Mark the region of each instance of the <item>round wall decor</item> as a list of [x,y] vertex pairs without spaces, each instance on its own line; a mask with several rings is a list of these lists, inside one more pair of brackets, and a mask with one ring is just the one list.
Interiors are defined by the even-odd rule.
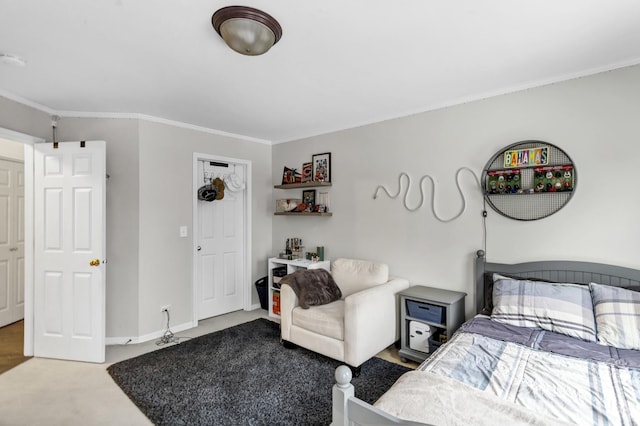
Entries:
[[489,161],[483,170],[482,183],[485,200],[493,209],[502,215],[513,219],[526,221],[544,218],[560,210],[573,196],[577,183],[576,168],[569,156],[561,149],[554,145],[543,141],[529,140],[515,143],[497,152]]

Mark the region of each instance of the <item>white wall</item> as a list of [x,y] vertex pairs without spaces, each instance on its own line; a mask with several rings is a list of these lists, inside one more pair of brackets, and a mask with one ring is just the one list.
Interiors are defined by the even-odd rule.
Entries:
[[[502,148],[517,141],[535,139],[549,142],[563,149],[576,164],[578,175],[577,189],[569,204],[552,216],[541,220],[524,222],[508,219],[489,209],[487,221],[487,255],[489,260],[510,262],[556,258],[596,261],[640,268],[640,222],[636,219],[640,206],[640,196],[635,187],[640,180],[640,128],[637,117],[640,106],[640,67],[636,66],[439,110],[274,146],[272,181],[279,184],[284,165],[298,167],[315,153],[332,152],[332,186],[330,191],[333,218],[277,216],[273,222],[273,253],[277,253],[288,236],[302,236],[307,248],[323,243],[327,258],[352,257],[380,260],[389,264],[391,273],[409,278],[411,282],[467,292],[466,309],[468,317],[473,314],[472,274],[475,251],[482,248],[483,235],[482,224],[483,197],[469,174],[461,174],[468,210],[457,220],[444,225],[434,218],[428,205],[413,213],[406,211],[400,199],[392,200],[382,194],[374,201],[373,195],[377,185],[383,184],[395,193],[399,172],[407,172],[414,181],[409,203],[414,207],[419,201],[417,182],[422,175],[430,174],[437,180],[436,209],[442,217],[452,217],[461,207],[461,200],[455,186],[454,176],[458,167],[469,166],[479,177],[488,160]],[[301,190],[275,190],[273,199],[298,196]]]
[[7,140],[0,138],[0,158],[16,160],[19,161],[24,162],[24,145],[23,143]]

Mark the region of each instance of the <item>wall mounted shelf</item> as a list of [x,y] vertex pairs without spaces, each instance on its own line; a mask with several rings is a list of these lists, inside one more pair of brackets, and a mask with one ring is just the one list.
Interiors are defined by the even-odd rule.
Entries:
[[278,215],[297,216],[332,216],[332,212],[326,212],[322,213],[318,212],[274,212],[274,215]]
[[[288,184],[274,185],[274,189],[283,189],[287,190],[292,189],[319,188],[332,186],[332,182],[322,182],[313,181],[309,182]],[[319,216],[328,217],[332,216],[332,212],[320,212],[298,211],[276,211],[273,215],[290,216]]]
[[[558,211],[572,198],[577,184],[576,167],[572,160],[563,150],[547,142],[530,140],[515,143],[497,152],[489,161],[483,170],[482,179],[484,198],[495,211],[508,218],[526,221],[542,219]],[[539,158],[533,155],[539,152]],[[523,197],[518,195],[529,195]]]
[[332,182],[317,182],[313,181],[311,182],[310,182],[290,184],[274,185],[274,188],[279,189],[291,189],[301,188],[324,187],[328,187],[332,186]]

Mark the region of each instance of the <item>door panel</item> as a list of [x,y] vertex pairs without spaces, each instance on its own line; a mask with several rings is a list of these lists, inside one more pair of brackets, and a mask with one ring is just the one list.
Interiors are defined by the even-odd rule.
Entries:
[[[11,220],[10,209],[10,195],[0,195],[0,216],[3,219],[0,223],[0,245],[10,245],[9,238],[11,225],[10,220]],[[7,186],[7,191],[9,191],[9,187]]]
[[43,303],[47,308],[43,310],[42,314],[38,316],[44,320],[43,329],[44,333],[48,336],[63,337],[63,329],[62,324],[63,316],[62,314],[65,308],[64,301],[62,275],[60,272],[47,271],[44,276]]
[[[34,356],[94,362],[104,362],[105,323],[105,267],[104,263],[105,245],[105,143],[101,141],[88,141],[83,148],[78,142],[59,143],[57,149],[50,144],[34,144],[34,235],[35,241],[34,260]],[[94,259],[98,260],[97,264],[92,265]]]
[[237,266],[237,252],[224,253],[224,276],[223,280],[224,286],[224,296],[233,296],[238,293],[237,276],[236,278]]
[[17,162],[4,160],[0,160],[0,327],[18,321],[24,317],[24,170],[24,164]]
[[91,188],[75,188],[73,195],[73,214],[76,219],[73,224],[74,228],[73,233],[73,248],[74,252],[86,252],[90,251],[92,247],[91,236],[91,222],[92,192]]
[[[198,254],[198,319],[203,319],[242,309],[243,301],[244,264],[243,260],[244,240],[244,192],[235,192],[225,191],[223,199],[210,202],[204,201],[198,201],[198,229],[199,235],[197,240],[200,247]],[[200,181],[204,182],[205,172],[203,162],[199,162],[199,169]],[[236,172],[244,166],[236,166]],[[221,169],[220,175],[228,170]]]
[[203,280],[202,281],[202,300],[208,302],[214,299],[216,294],[215,289],[215,261],[216,255],[201,255],[201,268]]
[[91,313],[91,306],[84,301],[92,300],[92,292],[93,288],[91,284],[91,274],[83,273],[75,273],[73,277],[73,337],[80,337],[91,338],[93,327],[92,323],[93,319]]
[[18,275],[17,284],[18,288],[17,295],[17,306],[21,309],[21,313],[20,317],[24,317],[25,287],[25,276],[24,272],[25,268],[25,261],[24,256],[17,259],[17,277]]
[[17,187],[16,202],[14,208],[14,219],[12,223],[14,230],[16,251],[15,252],[15,263],[13,273],[13,277],[16,287],[14,311],[14,318],[19,319],[24,318],[25,272],[25,194],[25,182],[24,165],[20,164],[16,174],[17,178],[16,181]]
[[10,308],[10,300],[11,296],[10,291],[9,263],[8,260],[0,260],[0,313],[8,312]]

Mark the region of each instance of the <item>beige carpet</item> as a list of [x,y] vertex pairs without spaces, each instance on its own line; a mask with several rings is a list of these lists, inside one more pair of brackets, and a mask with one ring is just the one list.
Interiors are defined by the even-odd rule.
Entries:
[[[106,354],[107,364],[96,364],[38,358],[33,358],[0,375],[0,425],[23,426],[33,426],[48,425],[54,426],[97,425],[152,425],[149,421],[111,379],[106,369],[110,364],[161,348],[153,341],[133,345],[108,346]],[[257,310],[249,312],[241,311],[201,321],[199,327],[176,334],[182,337],[195,337],[265,316],[267,311]]]

